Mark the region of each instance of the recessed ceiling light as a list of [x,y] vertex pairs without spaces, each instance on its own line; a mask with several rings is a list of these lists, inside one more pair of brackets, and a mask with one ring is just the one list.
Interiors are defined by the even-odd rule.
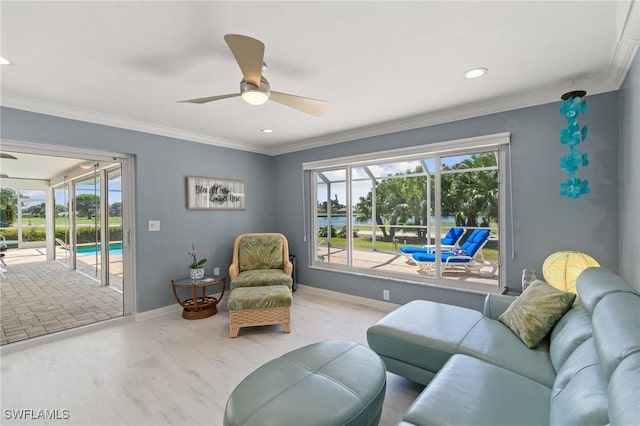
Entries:
[[488,69],[486,68],[475,68],[465,71],[464,76],[465,78],[469,79],[473,79],[481,77],[487,73]]
[[265,129],[261,129],[261,133],[262,132],[266,134],[270,134],[276,132],[273,129],[269,128],[263,128]]
[[5,58],[0,56],[0,65],[9,65],[10,63],[10,61],[9,60]]
[[84,170],[88,170],[98,166],[98,165],[99,164],[94,161],[87,161],[82,163],[77,166]]

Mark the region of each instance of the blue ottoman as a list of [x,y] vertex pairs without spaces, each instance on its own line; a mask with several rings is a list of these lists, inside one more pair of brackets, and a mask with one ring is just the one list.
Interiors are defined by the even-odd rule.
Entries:
[[383,362],[375,352],[354,342],[344,341],[327,341],[309,345],[290,352],[261,366],[242,381],[231,394],[227,402],[224,417],[224,426],[249,425],[272,426],[301,425],[309,426],[318,425],[377,425],[380,421],[386,386],[386,370]]

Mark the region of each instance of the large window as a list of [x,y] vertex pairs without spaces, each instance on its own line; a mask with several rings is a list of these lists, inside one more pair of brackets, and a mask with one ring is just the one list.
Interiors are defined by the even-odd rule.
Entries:
[[[500,287],[500,261],[504,246],[503,218],[505,205],[502,174],[506,157],[504,153],[509,140],[508,134],[497,135],[353,157],[304,164],[310,174],[311,198],[311,266],[361,274],[367,274],[420,283],[452,286],[494,292]],[[458,235],[451,241],[444,238],[457,231]]]

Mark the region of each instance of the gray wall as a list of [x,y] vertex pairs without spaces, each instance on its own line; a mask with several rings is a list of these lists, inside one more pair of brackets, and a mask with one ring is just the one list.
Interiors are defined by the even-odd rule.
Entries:
[[640,229],[638,217],[640,213],[640,55],[636,55],[635,59],[619,92],[620,104],[619,108],[620,118],[620,185],[619,228],[620,238],[619,245],[619,269],[620,275],[640,292]]
[[[233,241],[238,234],[246,232],[271,232],[274,225],[273,187],[271,178],[272,158],[268,156],[184,141],[170,138],[6,108],[1,108],[1,137],[12,140],[131,154],[135,154],[136,184],[136,277],[137,311],[142,312],[175,303],[171,292],[170,279],[186,277],[190,259],[187,254],[193,242],[200,256],[208,259],[206,266],[209,273],[217,266],[226,274],[231,260]],[[186,178],[190,175],[245,180],[248,198],[245,211],[186,210]],[[149,219],[161,220],[161,232],[147,232]]]
[[[375,299],[381,299],[382,288],[390,289],[392,302],[403,303],[415,297],[480,308],[483,295],[459,291],[309,269],[303,227],[302,162],[317,160],[509,131],[512,135],[513,209],[515,220],[515,259],[508,257],[505,267],[508,285],[519,286],[521,270],[526,267],[540,270],[546,255],[558,250],[579,250],[589,253],[614,272],[618,270],[618,158],[618,92],[587,97],[591,110],[583,117],[591,133],[584,146],[591,158],[591,165],[578,173],[591,181],[592,193],[578,200],[569,200],[559,196],[558,187],[565,177],[558,167],[559,157],[567,152],[558,141],[560,128],[565,125],[556,103],[502,113],[272,157],[99,125],[6,108],[0,109],[2,124],[0,136],[5,139],[133,154],[136,158],[137,311],[141,312],[173,304],[169,280],[186,275],[187,253],[191,243],[195,243],[200,253],[209,259],[208,267],[220,266],[224,273],[231,261],[231,246],[236,235],[246,232],[280,231],[288,236],[292,253],[297,254],[298,278],[301,283]],[[243,211],[188,211],[185,206],[185,178],[188,174],[246,180],[247,186],[247,209]],[[161,233],[148,233],[146,222],[151,219],[161,220]],[[628,200],[635,187],[623,193],[624,203]],[[636,59],[634,83],[637,91],[637,63]],[[507,239],[507,254],[511,253],[511,240]],[[637,124],[626,131],[638,133]],[[629,263],[637,263],[637,255]]]
[[567,178],[558,166],[560,156],[566,154],[567,148],[558,143],[560,130],[567,122],[558,113],[560,102],[407,131],[277,156],[274,163],[274,185],[276,189],[276,229],[289,237],[291,252],[298,256],[298,278],[301,283],[370,298],[381,299],[383,288],[390,289],[391,302],[404,303],[416,297],[477,308],[481,306],[483,295],[464,293],[458,291],[318,270],[308,269],[308,247],[303,237],[302,163],[312,161],[503,132],[511,132],[513,183],[513,215],[515,219],[515,258],[511,259],[511,239],[507,238],[507,252],[505,270],[508,285],[519,287],[522,268],[532,268],[540,272],[544,259],[553,252],[560,250],[576,250],[590,253],[603,265],[614,271],[618,270],[618,218],[615,207],[618,203],[618,92],[587,97],[590,111],[580,120],[589,126],[590,132],[587,140],[579,147],[589,153],[591,164],[577,175],[590,181],[591,193],[575,201],[559,196],[559,184]]

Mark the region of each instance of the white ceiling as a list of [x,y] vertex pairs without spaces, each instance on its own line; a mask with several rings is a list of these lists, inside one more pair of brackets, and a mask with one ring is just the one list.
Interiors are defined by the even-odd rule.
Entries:
[[[577,88],[593,94],[619,89],[635,53],[638,41],[628,35],[640,22],[640,6],[627,1],[560,1],[304,2],[154,2],[23,2],[2,1],[0,54],[13,62],[0,68],[2,105],[273,155],[291,151],[526,106],[558,101],[562,93]],[[274,90],[326,100],[330,103],[323,117],[314,117],[272,102],[259,106],[251,106],[236,97],[202,105],[175,103],[179,100],[238,92],[241,72],[222,37],[228,33],[246,34],[265,42],[266,74]],[[476,80],[464,80],[463,71],[475,67],[487,67],[488,75]],[[267,136],[259,130],[272,127],[276,132]]]
[[[78,168],[81,164],[86,163],[86,160],[60,157],[55,157],[22,153],[10,152],[17,159],[10,159],[0,158],[0,172],[10,178],[21,179],[48,180],[55,176],[59,175],[63,172]],[[20,186],[19,182],[11,182],[8,186],[15,185]],[[0,182],[1,184],[6,182]]]

